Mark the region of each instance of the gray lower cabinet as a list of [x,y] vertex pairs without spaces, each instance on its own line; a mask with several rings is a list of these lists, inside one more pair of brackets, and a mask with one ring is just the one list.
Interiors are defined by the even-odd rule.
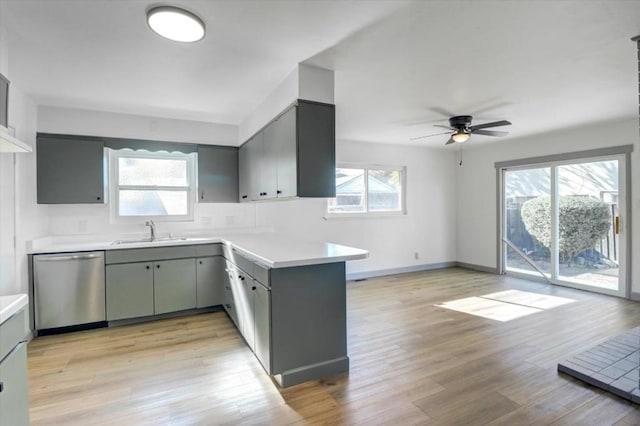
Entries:
[[198,145],[198,199],[200,203],[221,203],[226,202],[237,203],[239,191],[238,182],[238,148],[232,147]]
[[27,369],[27,346],[26,341],[18,344],[15,348],[0,364],[0,425],[23,426],[29,425],[29,421]]
[[139,262],[137,263],[106,265],[106,308],[108,321],[154,315],[154,271],[152,262]]
[[[220,278],[224,265],[218,244],[198,246],[172,246],[140,249],[110,250],[105,252],[106,272],[106,308],[108,321],[134,318],[192,309],[198,306],[211,306],[222,303],[222,290],[216,287],[221,283]],[[199,295],[203,299],[198,302]],[[203,262],[198,265],[198,259]],[[198,288],[198,279],[201,284]]]
[[196,306],[196,274],[195,259],[179,259],[175,260],[158,261],[154,263],[154,302],[155,314],[159,314],[195,308]]
[[225,309],[233,321],[249,347],[253,350],[256,356],[262,364],[266,371],[270,374],[271,370],[270,323],[270,291],[268,287],[268,270],[254,264],[236,252],[225,254],[233,257],[234,261],[253,271],[258,271],[259,275],[266,285],[262,284],[249,274],[246,270],[241,268],[230,260],[226,260],[226,268],[228,283],[224,287],[228,289],[227,296],[228,300],[224,302]]
[[253,288],[254,290],[253,280],[250,276],[246,276],[244,280],[241,281],[241,292],[239,304],[239,316],[242,318],[241,321],[242,326],[241,331],[249,347],[253,350],[255,349],[254,299]]
[[25,426],[29,424],[27,357],[27,350],[25,322],[26,311],[22,309],[0,325],[0,425]]
[[36,144],[37,180],[37,204],[104,203],[104,142],[93,138],[38,133]]
[[286,387],[349,370],[349,361],[347,352],[346,317],[346,287],[344,262],[269,269],[249,260],[235,250],[226,250],[223,255],[227,258],[226,270],[229,283],[226,295],[225,308],[240,332],[268,374],[272,375],[281,386]]
[[196,269],[197,301],[196,308],[202,308],[224,304],[224,288],[223,284],[225,271],[225,259],[221,256],[214,256],[212,257],[202,257],[196,259]]
[[270,307],[271,305],[269,289],[261,284],[257,281],[253,279],[253,285],[255,289],[253,292],[253,297],[254,337],[254,353],[263,366],[267,373],[271,374],[271,359],[270,355],[271,351],[271,314]]
[[232,290],[233,272],[230,271],[225,273],[223,284],[224,300],[223,307],[238,329],[240,329],[237,313],[235,306],[233,292]]

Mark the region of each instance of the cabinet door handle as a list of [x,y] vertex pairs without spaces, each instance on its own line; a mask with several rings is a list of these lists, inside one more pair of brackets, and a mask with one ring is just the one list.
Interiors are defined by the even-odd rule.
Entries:
[[199,261],[199,264],[201,265],[204,263],[201,261]]
[[202,192],[201,195],[201,200],[204,200],[204,192]]
[[225,289],[230,290],[230,287],[229,286],[225,286]]
[[102,199],[101,198],[100,196],[97,196],[97,199],[98,201]]
[[282,191],[281,190],[277,190],[277,194],[282,194]]
[[0,382],[0,393],[3,391],[4,387],[4,383],[2,382]]
[[160,267],[159,263],[158,265],[155,266],[159,269]]
[[240,198],[245,199],[249,196],[245,195],[241,195],[243,196]]
[[150,268],[149,264],[148,266],[147,264],[146,269],[149,270]]
[[252,291],[255,291],[256,289],[256,287],[254,286],[252,286]]

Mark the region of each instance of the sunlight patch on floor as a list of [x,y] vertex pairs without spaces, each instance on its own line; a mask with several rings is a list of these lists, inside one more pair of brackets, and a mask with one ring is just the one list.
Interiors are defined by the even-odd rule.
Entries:
[[486,318],[499,321],[504,322],[567,304],[575,300],[565,298],[515,290],[508,290],[500,292],[488,294],[476,297],[471,297],[444,302],[435,306]]

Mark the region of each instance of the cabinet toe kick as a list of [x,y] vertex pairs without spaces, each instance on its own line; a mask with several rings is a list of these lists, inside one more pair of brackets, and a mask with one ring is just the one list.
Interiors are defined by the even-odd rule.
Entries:
[[348,356],[338,358],[314,364],[307,365],[293,369],[285,371],[279,374],[273,376],[279,385],[284,388],[296,385],[307,381],[320,379],[332,375],[347,372],[349,371],[349,360]]

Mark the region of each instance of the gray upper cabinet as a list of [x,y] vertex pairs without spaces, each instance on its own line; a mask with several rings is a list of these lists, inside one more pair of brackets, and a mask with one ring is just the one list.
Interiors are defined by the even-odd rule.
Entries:
[[240,201],[295,197],[335,197],[335,105],[299,100],[296,104],[284,112],[244,144],[241,148],[241,159],[239,163],[239,175],[245,177],[246,187],[241,184]]
[[238,148],[234,147],[198,145],[198,198],[200,203],[209,203],[238,202],[239,187],[238,183]]
[[276,197],[277,184],[276,163],[276,153],[273,146],[266,143],[265,136],[265,132],[261,131],[253,137],[247,143],[247,164],[250,170],[249,174],[250,182],[250,196],[253,201],[269,199]]
[[264,142],[266,147],[271,147],[272,154],[275,159],[275,167],[271,166],[276,170],[277,178],[277,198],[297,196],[297,192],[296,123],[296,108],[291,108],[265,128],[264,132],[265,138]]
[[46,134],[37,134],[37,204],[104,203],[104,142],[88,138]]
[[297,157],[298,197],[335,197],[335,169],[336,165],[335,150],[335,105],[299,101],[297,109]]
[[238,178],[239,182],[239,201],[244,202],[251,201],[251,169],[248,162],[249,161],[248,152],[249,148],[248,144],[244,144],[239,148],[238,155],[238,162],[239,174]]

